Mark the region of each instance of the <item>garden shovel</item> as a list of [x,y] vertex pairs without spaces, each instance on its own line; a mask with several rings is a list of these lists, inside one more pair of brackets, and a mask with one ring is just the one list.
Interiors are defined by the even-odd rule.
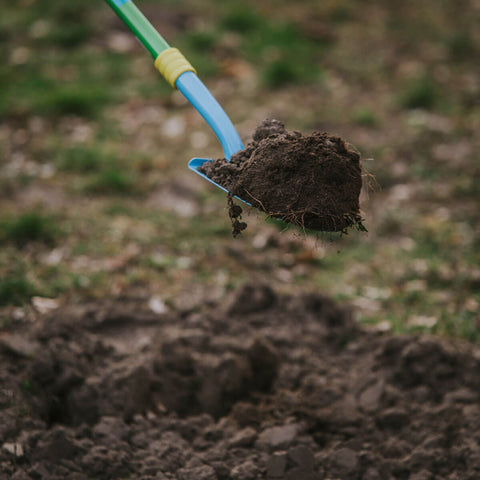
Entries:
[[[155,60],[155,66],[173,88],[178,89],[195,108],[211,127],[218,138],[223,148],[225,158],[229,161],[233,154],[243,149],[243,144],[234,126],[225,112],[196,74],[195,70],[178,49],[170,47],[167,43],[131,0],[105,0],[151,54]],[[198,171],[198,167],[204,163],[212,160],[203,158],[193,158],[188,165],[190,169],[226,192],[225,188],[214,182],[205,175]]]

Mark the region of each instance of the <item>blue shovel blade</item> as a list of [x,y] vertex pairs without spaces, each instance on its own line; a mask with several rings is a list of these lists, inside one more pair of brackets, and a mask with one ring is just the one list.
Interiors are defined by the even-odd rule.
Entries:
[[[217,187],[228,193],[229,193],[227,189],[215,182],[207,176],[199,171],[198,172],[198,167],[202,166],[206,162],[212,162],[212,159],[198,158],[192,158],[188,164],[188,168],[196,173],[206,180],[208,181]],[[250,206],[252,205],[241,198],[235,196],[235,198],[245,203]]]
[[[225,157],[228,161],[233,154],[243,149],[243,144],[239,136],[232,123],[222,108],[194,72],[187,71],[179,76],[176,82],[176,86],[187,99],[207,122],[213,130],[223,147]],[[202,158],[193,158],[188,165],[190,169],[217,187],[228,193],[226,189],[209,178],[204,174],[198,171],[198,167],[213,160]],[[251,205],[241,198],[235,197],[249,205]]]

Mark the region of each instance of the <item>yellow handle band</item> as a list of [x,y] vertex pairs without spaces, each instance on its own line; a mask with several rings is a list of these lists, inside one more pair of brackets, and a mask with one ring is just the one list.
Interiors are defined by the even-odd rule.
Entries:
[[168,48],[158,55],[155,61],[155,67],[164,77],[173,88],[176,88],[175,82],[182,73],[189,71],[196,73],[196,71],[193,67],[180,52],[177,48]]

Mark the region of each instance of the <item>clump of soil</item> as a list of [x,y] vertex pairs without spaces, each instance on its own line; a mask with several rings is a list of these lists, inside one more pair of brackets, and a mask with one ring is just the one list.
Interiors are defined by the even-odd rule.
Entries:
[[238,236],[242,231],[246,229],[248,223],[241,221],[242,217],[243,209],[238,205],[234,203],[232,195],[228,193],[227,200],[228,198],[229,215],[232,225],[232,234],[234,238]]
[[209,303],[195,311],[157,315],[148,310],[143,299],[122,299],[69,307],[31,323],[14,324],[0,334],[0,477],[15,480],[104,480],[131,478],[142,480],[214,480],[295,479],[418,480],[428,479],[477,480],[480,476],[480,350],[475,346],[418,336],[396,336],[360,330],[350,310],[319,294],[279,295],[263,283],[242,286],[214,308]]
[[[326,133],[315,132],[310,135],[286,131],[283,123],[276,120],[266,119],[254,132],[252,142],[243,150],[236,153],[230,160],[220,159],[202,165],[199,170],[220,185],[227,189],[230,194],[238,197],[271,216],[303,228],[329,232],[345,232],[350,226],[364,230],[359,210],[359,197],[362,185],[362,173],[359,154],[349,148],[341,138]],[[239,232],[238,225],[233,222],[233,232],[235,237]]]

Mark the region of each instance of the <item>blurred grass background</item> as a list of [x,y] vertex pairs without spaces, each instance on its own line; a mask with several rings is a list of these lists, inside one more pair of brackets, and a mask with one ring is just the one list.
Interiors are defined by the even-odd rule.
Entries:
[[138,6],[173,46],[179,47],[231,117],[246,142],[257,124],[267,116],[283,120],[289,129],[309,132],[316,128],[340,135],[362,152],[367,170],[374,174],[380,187],[364,193],[362,203],[369,234],[315,237],[270,221],[253,211],[247,218],[249,227],[241,239],[231,239],[225,197],[185,169],[190,157],[221,157],[219,144],[196,112],[158,76],[147,54],[104,2],[87,0],[80,4],[68,1],[23,0],[0,3],[0,118],[0,325],[35,316],[35,298],[49,297],[61,302],[113,296],[131,296],[143,301],[158,295],[170,308],[193,309],[205,298],[214,302],[245,279],[260,278],[282,291],[317,290],[354,305],[360,321],[375,328],[403,332],[425,331],[477,340],[480,336],[480,232],[478,213],[480,190],[479,132],[480,128],[479,3],[473,0],[413,1],[306,0],[295,2],[276,0],[239,1],[201,0],[137,1]]

